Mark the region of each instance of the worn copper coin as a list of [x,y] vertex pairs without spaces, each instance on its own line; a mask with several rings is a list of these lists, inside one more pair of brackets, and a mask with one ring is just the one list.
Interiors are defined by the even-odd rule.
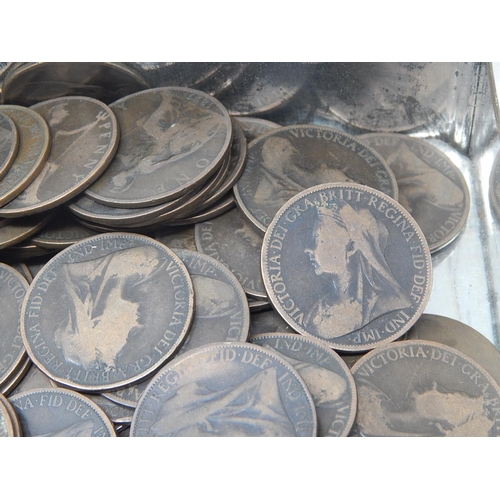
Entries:
[[52,143],[51,150],[46,162],[38,175],[21,194],[0,209],[0,217],[18,217],[38,213],[62,204],[75,196],[84,190],[99,177],[115,154],[119,138],[117,121],[114,115],[104,103],[91,98],[71,96],[54,99],[34,105],[32,109],[41,115],[49,126]]
[[26,371],[20,379],[16,383],[12,390],[8,392],[9,396],[10,397],[29,390],[47,388],[57,387],[54,381],[48,377],[34,364],[30,361]]
[[377,348],[361,358],[352,369],[358,392],[358,408],[352,434],[364,436],[496,436],[500,435],[500,388],[494,380],[483,368],[470,358],[457,350],[436,342],[417,340],[401,341]]
[[251,336],[266,333],[273,333],[277,332],[284,333],[297,333],[274,309],[255,312],[251,309],[250,323],[249,332]]
[[115,437],[115,432],[111,422],[104,412],[99,406],[86,397],[77,392],[61,388],[49,388],[45,389],[35,389],[21,393],[9,399],[19,417],[24,437]]
[[394,175],[380,155],[353,136],[332,128],[314,125],[292,125],[277,129],[261,136],[250,144],[248,150],[248,158],[242,175],[234,188],[236,202],[246,216],[260,231],[264,232],[279,208],[292,197],[304,189],[323,183],[336,182],[351,182],[370,186],[383,192],[396,199],[398,195],[397,183]]
[[118,207],[146,207],[174,199],[200,185],[216,171],[228,153],[232,134],[231,120],[225,108],[214,98],[202,92],[182,87],[162,87],[133,94],[115,102],[110,106],[117,116],[121,132],[120,146],[113,161],[101,178],[85,192],[87,196],[102,204]]
[[5,224],[0,226],[0,249],[5,249],[13,246],[27,239],[31,236],[36,233],[52,220],[56,213],[52,210],[52,211],[42,213],[16,219],[8,219]]
[[16,437],[14,430],[14,425],[11,418],[11,412],[8,408],[9,402],[1,392],[0,394],[0,437]]
[[280,127],[282,125],[260,118],[252,117],[248,117],[240,116],[242,117],[235,118],[242,128],[248,143],[264,134],[273,130]]
[[216,259],[227,266],[239,280],[247,294],[255,298],[266,298],[267,296],[262,279],[260,267],[260,255],[263,239],[261,235],[243,216],[238,208],[234,208],[215,218],[195,225],[195,238],[197,250]]
[[158,241],[173,249],[183,249],[196,251],[194,228],[192,225],[184,227],[174,227],[176,228],[167,227],[157,230],[154,235],[154,238]]
[[456,238],[466,223],[470,207],[470,196],[468,187],[464,177],[459,168],[441,151],[424,140],[407,136],[402,134],[378,133],[359,136],[361,140],[377,151],[384,159],[394,173],[399,187],[399,203],[412,215],[426,236],[431,252],[440,250]]
[[183,263],[170,249],[151,238],[125,233],[111,233],[88,238],[63,250],[50,260],[35,277],[23,306],[21,331],[28,354],[41,370],[60,385],[90,392],[97,392],[116,389],[142,380],[162,366],[180,347],[189,329],[193,315],[193,289],[190,277]]
[[348,435],[355,419],[357,401],[355,384],[350,370],[337,353],[329,348],[326,344],[318,340],[291,333],[264,333],[250,337],[250,341],[274,352],[281,356],[295,368],[304,381],[310,392],[313,399],[317,415],[318,425],[318,437],[344,437]]
[[131,437],[156,436],[217,436],[246,437],[271,436],[275,437],[288,436],[314,437],[317,431],[317,422],[313,401],[303,381],[292,366],[274,353],[259,346],[246,343],[214,343],[190,351],[172,361],[154,377],[138,403],[131,426]]
[[0,107],[0,180],[7,174],[16,157],[19,146],[19,135],[16,127],[12,119],[7,115],[2,112]]
[[4,205],[14,198],[26,188],[36,177],[44,165],[50,151],[50,134],[48,126],[44,119],[37,113],[29,108],[13,105],[2,105],[0,110],[14,121],[19,134],[19,148],[14,162],[11,169],[7,173],[0,183],[0,206]]
[[409,329],[423,312],[431,292],[432,274],[429,248],[421,230],[405,209],[390,197],[370,187],[346,183],[331,183],[307,189],[290,200],[279,210],[268,229],[264,238],[262,254],[262,272],[267,293],[276,310],[297,332],[325,340],[332,348],[348,352],[368,350],[398,338]]

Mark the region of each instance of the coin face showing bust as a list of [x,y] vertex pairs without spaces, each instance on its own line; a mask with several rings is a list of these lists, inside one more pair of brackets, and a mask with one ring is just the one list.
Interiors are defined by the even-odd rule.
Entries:
[[113,103],[110,107],[117,116],[121,132],[121,142],[115,157],[107,170],[86,192],[87,196],[102,204],[118,207],[146,207],[174,199],[201,184],[216,171],[229,151],[232,132],[231,120],[227,111],[217,100],[202,92],[180,87],[161,87],[133,94]]
[[189,329],[193,315],[193,288],[189,274],[179,258],[169,249],[151,238],[125,233],[109,233],[85,239],[63,250],[48,262],[36,276],[23,307],[21,333],[29,355],[41,370],[60,385],[91,392],[117,389],[137,382],[152,374],[177,352]]
[[53,388],[49,389],[35,389],[21,393],[8,399],[19,416],[23,437],[115,437],[115,432],[111,422],[104,412],[100,407],[88,398],[74,391],[62,388]]
[[306,384],[314,401],[318,422],[318,437],[343,437],[348,435],[354,420],[356,409],[356,390],[354,380],[349,369],[336,352],[332,350],[324,343],[312,338],[290,333],[266,333],[250,337],[250,341],[279,354],[295,368]]
[[205,436],[256,437],[263,436],[314,437],[317,431],[316,415],[312,399],[303,381],[292,366],[279,356],[259,346],[246,343],[214,343],[190,351],[170,362],[152,380],[138,403],[131,426],[131,436],[137,437],[156,436],[185,436],[198,437]]
[[246,164],[243,173],[234,188],[236,202],[250,222],[259,230],[264,232],[279,208],[292,197],[304,189],[320,184],[335,182],[351,182],[370,186],[383,192],[396,199],[398,194],[397,184],[394,175],[382,158],[372,149],[353,136],[332,128],[314,125],[292,125],[277,129],[257,138],[249,145]]
[[430,254],[426,240],[417,224],[401,205],[381,192],[365,186],[345,183],[331,183],[308,189],[291,199],[279,210],[265,234],[262,252],[262,271],[265,287],[275,309],[297,332],[324,340],[334,349],[347,352],[365,351],[398,338],[410,328],[422,313],[429,298],[432,280]]
[[441,151],[424,140],[407,136],[402,134],[378,133],[359,136],[360,139],[380,154],[394,173],[399,187],[399,203],[412,215],[426,236],[431,252],[440,250],[456,238],[466,223],[470,207],[470,196],[468,187],[464,177],[459,168]]
[[41,115],[49,126],[52,144],[48,158],[38,175],[26,188],[22,193],[0,209],[0,217],[18,217],[38,213],[62,204],[81,192],[91,184],[105,169],[115,153],[118,143],[118,128],[115,116],[104,103],[91,98],[72,96],[54,99],[34,105],[32,109]]
[[0,180],[6,175],[15,159],[19,148],[19,138],[17,129],[11,118],[7,115],[1,112],[1,107],[0,110]]
[[473,360],[459,351],[436,342],[414,340],[401,341],[377,348],[364,356],[353,366],[352,371],[358,392],[358,409],[352,434],[366,436],[460,436],[465,437],[496,436],[500,435],[500,388],[489,374]]

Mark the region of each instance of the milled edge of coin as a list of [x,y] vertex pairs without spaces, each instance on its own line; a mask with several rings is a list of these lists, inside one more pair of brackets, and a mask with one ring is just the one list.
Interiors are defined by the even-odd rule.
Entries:
[[[74,390],[80,390],[90,392],[100,392],[117,390],[137,383],[149,377],[157,371],[178,352],[190,328],[194,314],[194,289],[188,272],[181,260],[169,247],[150,237],[132,233],[117,232],[115,233],[105,233],[84,239],[73,245],[62,250],[49,260],[35,276],[26,295],[21,312],[21,334],[27,353],[35,365],[46,375],[59,385]],[[27,311],[30,306],[31,298],[35,293],[40,281],[47,289],[52,281],[43,281],[45,277],[45,272],[54,272],[51,266],[57,266],[59,261],[66,258],[69,253],[80,247],[104,240],[110,239],[116,239],[120,238],[144,241],[168,255],[175,264],[180,274],[175,276],[183,276],[189,295],[186,300],[187,309],[185,323],[176,340],[168,351],[157,359],[159,360],[137,375],[132,377],[127,377],[121,381],[97,386],[82,384],[54,374],[43,364],[34,351],[27,333],[26,317],[31,317]],[[37,337],[42,337],[36,347],[45,345],[42,334]],[[32,316],[38,317],[36,310]],[[39,311],[40,307],[35,305],[35,309]],[[39,292],[35,297],[41,297]],[[47,291],[40,287],[43,292]],[[114,253],[110,252],[104,256]]]
[[[335,372],[325,365],[325,355],[331,358],[333,364],[337,366],[343,377],[351,394],[347,415],[345,406],[335,408],[335,413],[330,427],[324,436],[337,437],[344,437],[348,436],[355,419],[357,404],[357,394],[354,379],[349,368],[339,355],[324,342],[313,338],[291,333],[277,333],[265,333],[253,335],[249,339],[251,343],[256,343],[262,346],[262,342],[271,339],[275,340],[276,344],[281,340],[284,344],[298,342],[303,345],[309,345],[309,350],[315,348],[319,354],[311,353],[306,353],[311,359],[307,361],[312,365],[322,368],[328,371]],[[285,347],[293,352],[297,351],[296,346]],[[279,346],[272,349],[280,354],[281,352]],[[315,396],[314,391],[310,389],[314,402]],[[300,363],[301,359],[293,357]],[[287,350],[287,356],[292,357]],[[296,368],[299,374],[301,374],[300,370]],[[304,380],[307,387],[307,379]],[[318,436],[320,430],[318,424]],[[317,415],[319,424],[320,417]]]
[[[25,189],[36,177],[42,168],[50,152],[51,140],[49,128],[45,120],[37,113],[30,108],[14,105],[1,105],[0,110],[9,115],[16,123],[21,140],[17,156],[10,171],[5,176],[0,183],[0,206],[7,204]],[[39,131],[35,137],[39,137],[39,145],[38,154],[32,143],[29,145],[29,149],[26,149],[26,140],[24,137],[25,130],[29,131],[32,140],[35,127],[38,127]],[[27,123],[29,119],[33,120],[31,124]],[[21,118],[24,113],[27,118]],[[7,183],[11,186],[6,188]],[[21,173],[21,179],[18,178]]]
[[11,144],[9,149],[6,154],[2,165],[0,162],[0,181],[8,173],[16,158],[18,151],[20,143],[19,137],[19,133],[15,124],[11,117],[4,113],[0,107],[0,120],[3,119],[10,128],[11,140]]
[[[248,343],[230,343],[225,342],[221,343],[214,343],[191,350],[169,362],[163,369],[154,376],[150,383],[146,388],[137,405],[132,421],[130,433],[130,437],[140,437],[136,435],[140,431],[138,421],[141,417],[141,413],[149,411],[145,407],[151,392],[155,390],[156,386],[160,386],[162,379],[182,364],[189,361],[189,358],[204,354],[214,350],[219,352],[234,348],[242,348],[249,351],[255,351],[273,359],[287,370],[288,373],[292,375],[304,394],[309,404],[309,412],[311,417],[312,431],[310,437],[315,437],[317,434],[317,420],[315,408],[310,393],[302,379],[294,368],[286,361],[274,353],[254,344]],[[162,394],[169,388],[162,389]]]
[[[388,166],[382,156],[355,136],[334,128],[323,125],[307,124],[299,124],[280,127],[258,137],[251,142],[248,146],[248,152],[244,170],[238,181],[233,188],[236,203],[245,217],[257,230],[263,234],[267,228],[266,222],[271,222],[272,218],[263,212],[260,220],[255,214],[253,209],[245,202],[245,197],[242,192],[242,183],[247,175],[255,176],[257,169],[260,170],[260,162],[255,162],[255,166],[251,172],[247,167],[251,159],[252,148],[256,148],[272,137],[294,131],[315,131],[318,133],[329,134],[333,137],[340,137],[345,141],[350,141],[350,145],[346,146],[341,142],[323,138],[326,143],[330,141],[341,144],[346,150],[350,150],[359,155],[362,160],[364,157],[360,155],[358,151],[350,149],[358,146],[369,153],[383,169],[390,187],[386,194],[396,200],[398,199],[398,188],[396,179],[394,174]],[[373,168],[371,163],[366,162],[366,167]],[[305,138],[310,136],[304,136],[299,139]],[[316,186],[311,186],[308,190]],[[312,139],[317,138],[313,135]],[[262,210],[258,208],[255,211]]]
[[[407,211],[397,202],[386,194],[364,185],[345,183],[330,183],[312,187],[300,192],[282,206],[273,219],[264,236],[261,255],[261,266],[264,285],[270,300],[274,308],[280,315],[294,330],[303,335],[315,336],[310,333],[296,321],[291,318],[275,296],[271,279],[268,270],[268,251],[271,246],[270,240],[275,236],[273,232],[279,225],[280,235],[280,240],[285,238],[285,234],[288,230],[280,225],[280,220],[296,202],[317,192],[332,189],[365,191],[369,195],[378,199],[384,207],[396,206],[412,227],[412,235],[410,239],[415,236],[419,242],[423,253],[412,257],[421,260],[422,268],[426,267],[425,277],[422,284],[425,288],[420,296],[413,316],[409,318],[402,328],[396,328],[394,333],[380,340],[361,342],[356,346],[341,341],[342,337],[356,333],[352,332],[338,337],[332,341],[323,340],[333,349],[348,353],[367,351],[390,342],[399,338],[416,322],[423,312],[429,299],[432,286],[432,260],[426,239],[418,225]],[[311,207],[317,206],[310,202]],[[278,256],[271,256],[276,260]],[[281,257],[279,266],[281,270]],[[369,334],[367,338],[375,335]],[[415,281],[415,274],[412,281]]]
[[[98,419],[102,422],[103,426],[100,430],[106,430],[109,435],[93,436],[91,437],[116,437],[114,427],[111,421],[104,411],[94,402],[86,396],[73,390],[59,387],[54,388],[34,389],[19,393],[9,399],[9,401],[14,408],[16,408],[16,403],[26,398],[38,396],[48,395],[47,406],[50,406],[51,396],[60,395],[58,396],[65,395],[70,398],[73,398],[88,407],[86,411],[93,411]],[[75,413],[79,419],[84,419],[85,413],[81,416],[76,413],[80,407],[76,406],[69,409],[69,403],[66,409]],[[22,423],[22,414],[19,419]],[[22,434],[26,435],[26,431]]]

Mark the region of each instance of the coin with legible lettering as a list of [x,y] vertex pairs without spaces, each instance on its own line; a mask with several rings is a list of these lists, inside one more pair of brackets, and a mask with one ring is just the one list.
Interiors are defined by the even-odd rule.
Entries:
[[9,399],[17,414],[21,425],[23,436],[28,437],[116,437],[113,425],[102,409],[95,403],[88,398],[75,391],[62,388],[48,388],[46,389],[35,389],[17,394]]
[[0,180],[7,174],[16,157],[19,146],[19,135],[14,122],[7,114],[2,113],[0,106]]
[[150,238],[129,233],[107,233],[83,240],[61,251],[47,263],[35,277],[23,305],[21,334],[29,356],[42,371],[60,385],[90,392],[99,392],[116,389],[138,382],[152,374],[177,352],[189,330],[193,316],[193,287],[188,271],[177,255],[164,245]]
[[87,97],[71,96],[52,99],[35,105],[31,108],[41,115],[48,124],[52,143],[50,153],[43,167],[34,180],[15,198],[0,209],[0,217],[19,217],[38,213],[60,205],[83,191],[100,176],[115,154],[119,138],[117,121],[112,111],[102,102]]
[[210,437],[314,437],[317,432],[317,422],[315,408],[310,394],[303,380],[289,363],[275,353],[256,345],[245,343],[213,343],[187,352],[166,365],[151,381],[140,400],[133,417],[130,433],[132,437],[161,436]]
[[249,145],[247,159],[243,173],[234,188],[236,202],[250,222],[260,231],[264,232],[279,208],[293,196],[305,189],[319,184],[333,182],[348,182],[367,185],[383,192],[395,199],[398,195],[397,183],[393,173],[379,154],[355,137],[330,127],[314,125],[291,125],[274,130],[256,139]]
[[279,210],[265,234],[262,252],[262,272],[266,290],[275,309],[297,332],[324,340],[334,349],[346,352],[366,351],[399,338],[413,325],[423,312],[431,292],[432,274],[430,253],[425,237],[417,224],[401,205],[385,194],[372,188],[351,183],[332,183],[309,188],[291,199]]
[[431,144],[421,139],[401,134],[381,133],[360,135],[359,138],[382,156],[395,175],[399,190],[398,201],[414,218],[426,236],[431,252],[440,250],[456,238],[466,223],[470,207],[470,196],[468,187],[464,177],[459,168],[442,152]]
[[484,369],[469,357],[457,350],[436,342],[419,340],[405,340],[382,346],[365,355],[353,366],[352,371],[358,393],[358,410],[351,435],[362,436],[436,436],[475,437],[500,435],[500,387]]
[[349,368],[337,353],[328,347],[325,343],[315,339],[292,333],[265,333],[251,336],[250,341],[280,355],[295,368],[304,381],[310,392],[314,402],[318,421],[318,437],[344,437],[348,435],[355,418],[357,401],[355,383]]

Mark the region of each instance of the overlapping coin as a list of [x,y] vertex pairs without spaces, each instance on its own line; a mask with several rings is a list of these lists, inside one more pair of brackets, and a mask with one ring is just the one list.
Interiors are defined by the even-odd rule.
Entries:
[[290,200],[279,210],[265,234],[262,251],[262,272],[266,290],[275,309],[297,332],[324,340],[334,349],[350,352],[365,351],[399,338],[411,327],[422,313],[429,298],[432,280],[430,251],[422,231],[402,206],[386,195],[369,187],[346,183],[331,183],[307,189]]
[[2,112],[0,107],[0,180],[6,175],[15,159],[19,148],[19,135],[16,126],[10,117]]
[[126,233],[101,234],[84,240],[63,250],[50,260],[35,277],[23,306],[21,332],[28,354],[41,370],[60,385],[91,392],[117,389],[140,381],[161,367],[180,347],[189,329],[193,316],[193,289],[190,277],[182,261],[167,247],[150,238]]

